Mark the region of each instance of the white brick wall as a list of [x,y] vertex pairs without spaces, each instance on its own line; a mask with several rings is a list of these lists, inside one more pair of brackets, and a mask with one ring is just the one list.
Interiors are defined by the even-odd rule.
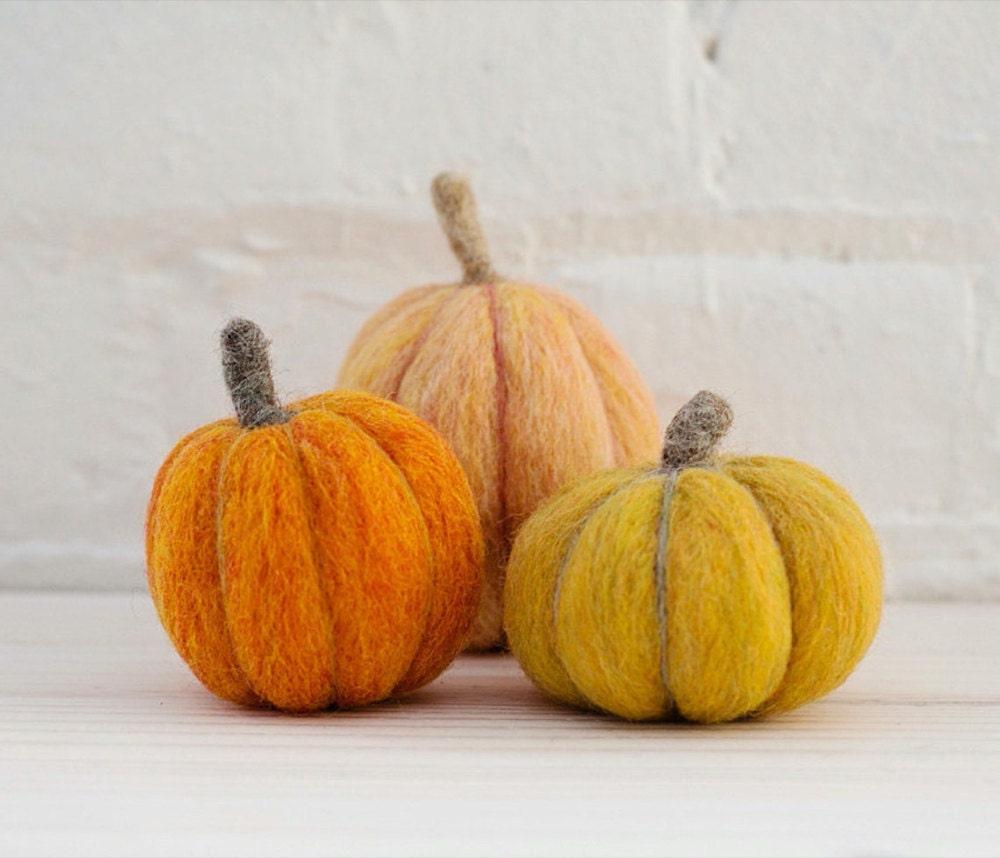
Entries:
[[6,404],[0,472],[0,586],[142,587],[141,521],[151,477],[176,436],[227,411],[217,366],[216,333],[230,313],[250,314],[273,336],[282,392],[291,396],[329,386],[352,334],[371,311],[406,286],[454,277],[457,269],[436,229],[425,186],[439,168],[466,168],[475,178],[499,267],[565,288],[599,313],[627,345],[655,390],[664,420],[694,390],[708,386],[731,396],[738,411],[737,446],[807,458],[848,484],[882,533],[895,597],[999,597],[1000,591],[1000,66],[995,59],[1000,7],[993,4],[561,4],[341,4],[280,5],[0,4],[0,395]]

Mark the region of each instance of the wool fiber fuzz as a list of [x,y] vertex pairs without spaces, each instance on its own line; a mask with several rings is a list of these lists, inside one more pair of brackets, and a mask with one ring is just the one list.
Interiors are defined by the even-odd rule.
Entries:
[[747,488],[764,512],[781,551],[791,591],[793,644],[781,687],[759,709],[759,714],[786,711],[822,696],[840,685],[850,674],[873,639],[880,621],[882,582],[880,551],[875,534],[847,492],[819,470],[797,461],[774,457],[723,457],[721,470]]
[[783,712],[821,697],[841,684],[864,655],[876,632],[880,615],[882,578],[880,552],[873,531],[846,491],[814,468],[793,460],[770,457],[718,457],[714,451],[730,423],[728,404],[704,391],[682,410],[668,429],[660,464],[642,468],[605,471],[574,482],[541,506],[522,527],[513,546],[505,587],[505,625],[512,650],[527,674],[544,692],[575,706],[608,712],[630,720],[682,720],[710,723]]
[[[238,365],[225,371],[240,421],[231,419],[211,424],[183,438],[165,460],[156,479],[147,512],[146,547],[149,587],[161,621],[178,651],[204,686],[220,697],[245,705],[269,705],[292,711],[354,707],[416,689],[440,674],[465,643],[480,595],[483,543],[477,512],[465,475],[443,438],[431,426],[397,404],[355,391],[322,394],[281,408],[276,404],[269,370],[255,382],[240,369],[250,367],[225,345],[232,327],[253,324],[235,319],[223,334],[223,358]],[[259,363],[266,342],[253,325],[258,341],[253,357]]]
[[432,423],[448,440],[468,477],[483,525],[486,548],[485,585],[470,644],[478,650],[502,646],[503,577],[513,535],[538,504],[569,481],[602,469],[639,464],[656,456],[658,425],[653,398],[631,361],[595,317],[574,300],[553,289],[499,277],[492,267],[468,183],[447,173],[436,179],[431,190],[446,234],[464,269],[462,283],[420,287],[403,293],[371,317],[352,343],[338,378],[338,386],[362,389],[397,401]]

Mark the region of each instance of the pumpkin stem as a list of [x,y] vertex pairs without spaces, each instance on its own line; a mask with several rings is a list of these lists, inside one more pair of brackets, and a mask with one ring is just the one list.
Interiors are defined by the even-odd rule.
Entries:
[[233,404],[240,426],[247,429],[287,422],[292,415],[280,407],[276,396],[269,359],[269,342],[259,327],[252,321],[242,318],[235,318],[230,320],[221,333],[222,362],[225,383]]
[[733,418],[732,410],[727,401],[716,394],[703,390],[698,393],[678,411],[665,431],[661,462],[662,470],[669,471],[705,464],[713,458],[721,441],[731,426]]
[[465,177],[452,173],[441,173],[433,180],[431,188],[433,202],[443,229],[448,239],[453,252],[462,265],[464,274],[463,285],[488,283],[497,279],[497,275],[492,266],[487,244],[479,219],[475,199],[469,182]]

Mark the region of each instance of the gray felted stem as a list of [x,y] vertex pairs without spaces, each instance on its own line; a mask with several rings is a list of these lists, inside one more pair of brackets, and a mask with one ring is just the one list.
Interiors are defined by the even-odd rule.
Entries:
[[269,342],[259,327],[251,321],[243,318],[234,318],[228,322],[221,334],[222,363],[225,383],[233,403],[240,427],[251,428],[286,423],[292,415],[280,407],[276,396],[269,360]]
[[732,425],[733,411],[725,399],[709,391],[700,391],[678,411],[666,430],[661,461],[663,471],[673,471],[708,463],[714,456],[721,441]]
[[463,282],[467,285],[488,283],[496,280],[497,276],[489,256],[488,246],[479,220],[476,203],[470,184],[466,178],[452,173],[441,173],[433,180],[431,189],[433,201],[442,227],[456,256],[462,265],[464,274]]

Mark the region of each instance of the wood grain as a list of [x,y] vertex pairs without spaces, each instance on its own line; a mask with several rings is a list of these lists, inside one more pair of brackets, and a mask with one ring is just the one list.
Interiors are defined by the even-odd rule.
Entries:
[[509,657],[464,656],[440,679],[411,698],[362,710],[305,716],[243,710],[214,699],[190,676],[161,631],[146,594],[0,594],[0,855],[887,855],[996,855],[1000,850],[1000,605],[891,604],[873,650],[854,676],[830,697],[772,721],[712,727],[633,725],[564,708],[541,697]]

